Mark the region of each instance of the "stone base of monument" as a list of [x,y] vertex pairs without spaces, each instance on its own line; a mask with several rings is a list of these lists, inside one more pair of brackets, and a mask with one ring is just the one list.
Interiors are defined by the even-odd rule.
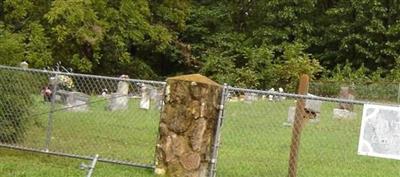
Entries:
[[336,119],[354,119],[356,115],[357,114],[353,112],[345,109],[333,109],[333,118]]
[[[294,121],[296,109],[296,107],[292,106],[290,108],[289,106],[288,113],[287,122],[284,122],[283,125],[286,126],[292,126]],[[315,118],[309,120],[308,122],[311,123],[315,124],[320,122],[320,118],[319,113],[317,113]]]
[[79,92],[67,91],[63,90],[59,90],[56,95],[55,97],[57,102],[58,102],[65,105],[66,110],[71,111],[88,111],[89,109],[89,95]]
[[128,109],[128,103],[129,99],[127,95],[116,93],[112,93],[110,97],[108,105],[107,104],[106,110],[111,111],[121,110],[125,110]]

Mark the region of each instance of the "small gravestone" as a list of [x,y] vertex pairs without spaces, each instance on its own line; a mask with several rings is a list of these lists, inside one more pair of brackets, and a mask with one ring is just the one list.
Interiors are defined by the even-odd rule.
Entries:
[[79,111],[77,112],[84,111],[88,111],[89,109],[89,105],[88,107],[89,101],[89,95],[79,92],[69,92],[67,93],[66,102],[66,106],[68,109],[66,110],[75,111]]
[[20,63],[20,67],[24,69],[28,69],[29,68],[29,64],[25,61],[24,61]]
[[162,108],[164,104],[163,99],[163,91],[161,90],[156,90],[155,94],[153,98],[156,105],[155,106],[157,110],[161,110],[161,108]]
[[[128,95],[129,89],[129,83],[126,81],[119,81],[118,84],[117,92],[115,93],[126,95]],[[130,78],[126,75],[123,75],[119,77],[122,79],[126,79]]]
[[[268,95],[268,97],[269,101],[273,101],[274,100],[274,96],[272,95]],[[275,92],[275,90],[276,89],[272,88],[268,91],[273,92]]]
[[244,93],[244,102],[247,103],[252,103],[252,102],[257,100],[257,94],[255,93]]
[[[321,105],[322,105],[322,101],[318,100],[311,99],[307,99],[305,102],[305,108],[306,110],[315,114],[316,114],[320,113]],[[315,97],[317,96],[310,94],[306,94],[311,97]]]
[[89,95],[83,94],[85,93],[71,91],[61,90],[56,91],[55,100],[58,103],[63,104],[68,111],[88,111],[89,107]]
[[354,119],[356,115],[357,114],[353,112],[345,109],[333,109],[333,118],[336,119]]
[[141,96],[140,105],[140,109],[146,109],[146,110],[150,109],[150,89],[146,84],[142,84],[141,89]]
[[103,97],[107,97],[108,95],[108,89],[105,88],[103,89],[102,90],[101,96]]
[[67,104],[67,97],[68,97],[70,92],[65,90],[57,90],[55,97],[55,101],[58,103],[65,105]]
[[[312,123],[316,123],[320,122],[320,115],[319,117],[322,101],[317,100],[307,99],[305,102],[305,107],[306,111],[310,112],[312,116],[310,118],[309,122]],[[296,108],[295,106],[291,106],[290,108],[289,106],[288,113],[287,122],[284,123],[284,125],[292,125],[294,121],[295,116]],[[308,96],[315,97],[315,95],[309,94],[308,95]]]
[[[106,109],[110,111],[121,110],[126,110],[128,107],[128,103],[129,99],[128,97],[129,87],[129,83],[126,81],[122,80],[118,82],[118,86],[117,91],[116,93],[111,93],[110,100],[109,98],[109,103]],[[123,79],[127,79],[130,78],[126,75],[121,75],[120,78]]]
[[[338,108],[333,110],[333,118],[336,119],[351,119],[355,118],[355,113],[353,112],[354,106],[354,104],[341,102],[341,103],[338,104]],[[352,90],[348,87],[341,87],[340,94],[339,92],[339,97],[340,99],[353,100],[355,98]]]
[[[278,96],[278,100],[281,101],[286,99],[286,97],[282,96]],[[283,88],[280,88],[278,89],[279,93],[284,93],[284,92]]]
[[[348,87],[341,87],[340,93],[339,94],[339,98],[342,99],[350,100],[354,100],[354,98],[355,98],[352,90]],[[338,109],[344,109],[349,111],[353,111],[353,104],[349,103],[339,103],[338,107],[340,108]]]

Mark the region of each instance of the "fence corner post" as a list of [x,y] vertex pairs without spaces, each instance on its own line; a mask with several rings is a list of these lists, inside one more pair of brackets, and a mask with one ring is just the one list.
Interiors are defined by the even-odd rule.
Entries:
[[168,78],[165,91],[165,96],[164,100],[165,104],[161,114],[161,118],[159,126],[159,136],[156,147],[156,152],[155,173],[159,175],[165,175],[171,177],[189,176],[194,177],[206,177],[209,171],[210,165],[214,160],[212,156],[213,146],[215,133],[218,122],[220,106],[223,89],[219,84],[205,77],[198,74],[180,76]]
[[[290,177],[296,177],[297,175],[297,169],[298,155],[300,143],[301,133],[304,126],[305,122],[307,119],[306,117],[307,115],[305,111],[305,103],[304,99],[297,99],[295,118],[292,130],[292,136],[290,150],[289,162],[288,175]],[[309,83],[309,76],[304,74],[300,77],[300,78],[298,90],[298,94],[302,95],[306,95],[308,93]]]

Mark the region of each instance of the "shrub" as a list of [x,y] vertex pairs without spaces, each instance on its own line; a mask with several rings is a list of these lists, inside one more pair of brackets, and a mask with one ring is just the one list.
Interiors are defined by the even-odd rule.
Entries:
[[15,143],[23,139],[27,121],[28,121],[28,117],[32,103],[29,92],[32,91],[31,86],[25,84],[29,76],[27,74],[29,73],[18,73],[11,71],[0,71],[0,142],[5,143]]

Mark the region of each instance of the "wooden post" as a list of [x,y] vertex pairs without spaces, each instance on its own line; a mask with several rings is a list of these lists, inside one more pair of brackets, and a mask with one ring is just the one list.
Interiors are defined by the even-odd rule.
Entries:
[[165,175],[169,177],[206,177],[208,174],[211,157],[213,137],[215,133],[222,93],[222,87],[213,81],[201,75],[195,74],[169,78],[168,77],[165,94],[165,105],[162,111],[159,129],[159,136],[156,151],[156,164],[155,173],[161,175]]
[[[296,110],[294,124],[292,130],[292,135],[290,151],[289,162],[288,176],[291,177],[296,177],[297,175],[297,168],[298,154],[300,143],[301,133],[307,119],[308,114],[305,111],[305,100],[303,99],[298,99],[297,102],[296,106]],[[301,76],[299,84],[298,93],[298,94],[305,95],[308,93],[309,81],[309,77],[305,74]]]

